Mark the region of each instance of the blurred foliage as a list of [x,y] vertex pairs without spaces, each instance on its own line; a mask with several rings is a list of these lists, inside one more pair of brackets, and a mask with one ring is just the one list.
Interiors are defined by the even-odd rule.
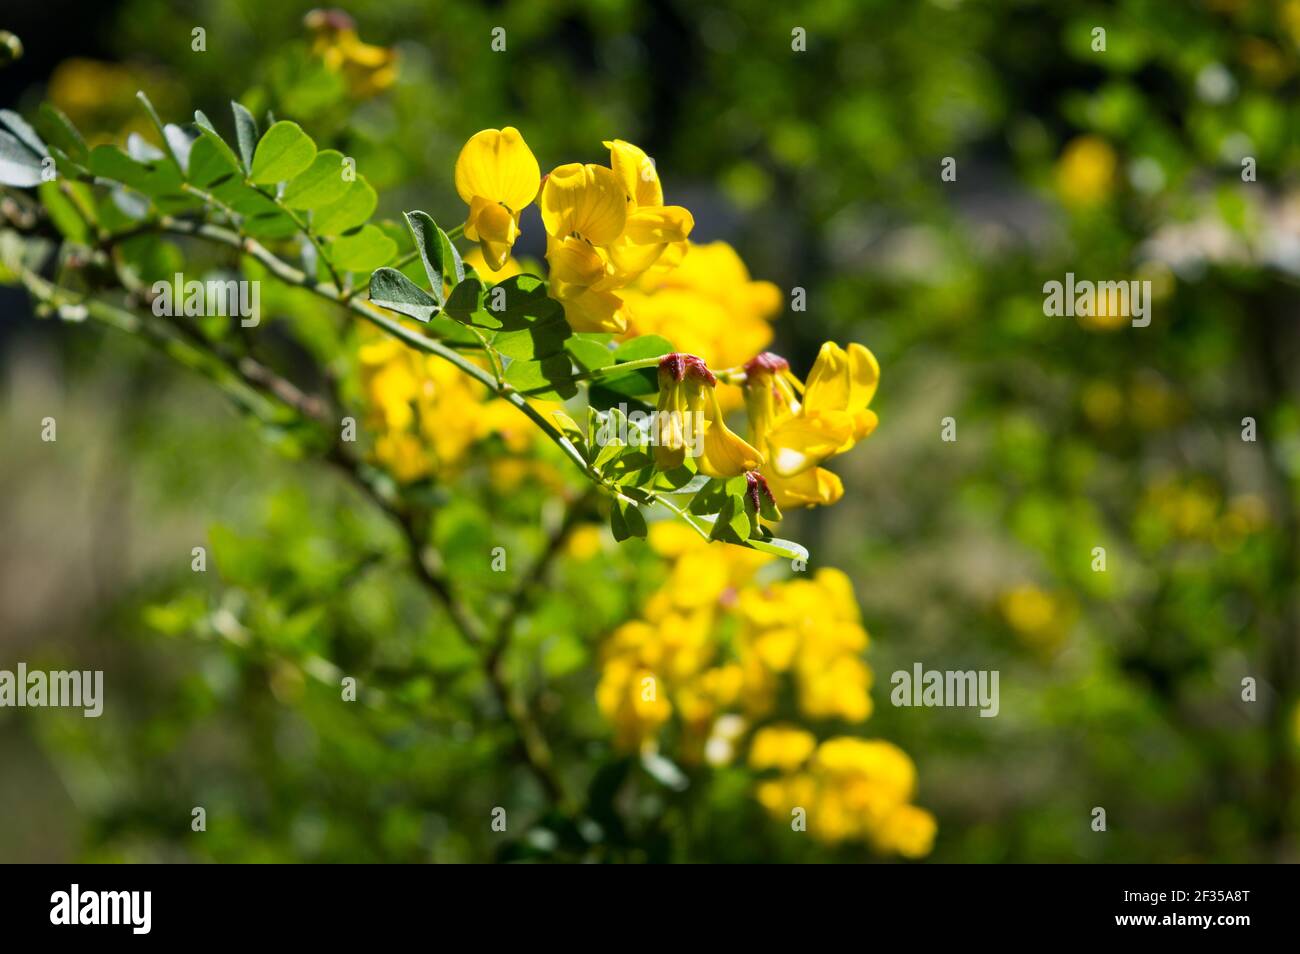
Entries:
[[[302,122],[318,141],[357,158],[389,218],[410,207],[461,213],[449,173],[461,144],[482,126],[519,126],[542,163],[603,160],[602,139],[627,138],[654,155],[669,197],[696,213],[695,241],[729,240],[754,278],[807,291],[808,310],[776,320],[774,350],[807,369],[824,339],[869,343],[883,367],[876,436],[834,465],[850,491],[838,505],[788,518],[811,549],[810,569],[837,566],[851,577],[871,640],[872,732],[915,758],[921,801],[940,822],[933,861],[1296,861],[1300,740],[1300,340],[1295,323],[1300,7],[1296,0],[925,2],[822,0],[795,11],[778,2],[353,3],[360,43],[395,51],[395,61],[352,45],[328,67],[297,3],[125,1],[113,8],[98,48],[68,59],[22,94],[24,114],[47,96],[104,141],[140,131],[132,93],[143,87],[164,113],[224,115],[228,98]],[[741,761],[715,768],[627,758],[596,705],[604,639],[644,613],[672,569],[644,543],[616,544],[594,525],[574,531],[503,660],[512,684],[534,707],[582,813],[557,814],[521,767],[482,672],[407,570],[400,534],[336,478],[269,455],[209,394],[130,342],[23,328],[9,333],[5,487],[6,659],[112,658],[114,707],[101,720],[0,714],[5,760],[0,856],[154,860],[461,860],[588,857],[606,860],[864,860],[861,844],[823,845],[766,816]],[[474,458],[430,499],[448,576],[478,605],[502,606],[516,575],[492,572],[487,550],[536,554],[563,519],[563,481],[510,469],[509,455]],[[887,706],[887,674],[919,661],[928,668],[1000,670],[1001,714]],[[1044,317],[1043,284],[1078,277],[1152,281],[1152,325]],[[304,292],[267,285],[264,303],[295,335],[261,344],[291,367],[303,346],[355,396],[339,329]],[[105,436],[80,456],[48,462],[29,422],[64,403]],[[364,673],[363,715],[337,702],[339,673]],[[59,594],[39,592],[19,564],[79,579]],[[198,583],[184,559],[196,534],[207,535],[211,571]],[[540,260],[543,229],[530,210],[516,254]],[[65,539],[84,540],[94,580],[84,581]],[[53,803],[29,810],[47,843],[19,830],[35,791]],[[208,807],[208,832],[189,832],[188,805]],[[491,832],[489,809],[509,810],[510,838]],[[269,431],[288,456],[302,452],[292,431]],[[1107,809],[1108,832],[1089,830],[1093,806]],[[505,25],[508,52],[491,51],[491,29]],[[1242,702],[1244,677],[1258,680],[1258,702]],[[807,52],[791,50],[792,28],[807,30]],[[207,29],[205,53],[190,49],[194,26]],[[958,440],[939,439],[951,416]]]

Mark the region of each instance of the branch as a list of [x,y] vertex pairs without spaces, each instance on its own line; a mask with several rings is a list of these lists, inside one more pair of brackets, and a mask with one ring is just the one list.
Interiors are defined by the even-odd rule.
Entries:
[[[497,657],[488,644],[485,627],[460,599],[445,574],[440,555],[427,543],[416,514],[372,477],[362,463],[348,452],[331,432],[331,444],[323,458],[343,472],[356,487],[395,522],[401,531],[415,577],[437,598],[466,642],[483,653],[484,671],[493,694],[514,731],[517,751],[550,800],[564,811],[572,808],[556,772],[547,742],[526,708],[512,697]],[[85,314],[106,325],[144,338],[179,363],[199,371],[222,387],[239,404],[257,412],[244,388],[291,410],[312,423],[330,427],[325,401],[303,393],[296,385],[251,358],[234,355],[190,329],[184,329],[185,339],[163,328],[172,326],[149,320],[129,310],[95,298],[84,299],[24,268],[20,278],[34,297],[56,307],[84,309]]]

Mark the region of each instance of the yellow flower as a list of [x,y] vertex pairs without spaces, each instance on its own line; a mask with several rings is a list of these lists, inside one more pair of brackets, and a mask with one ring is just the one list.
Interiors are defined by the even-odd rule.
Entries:
[[1083,135],[1072,140],[1062,152],[1055,171],[1057,188],[1062,199],[1068,206],[1085,207],[1099,204],[1109,197],[1114,187],[1118,162],[1115,151],[1104,139],[1091,135]]
[[937,822],[931,813],[914,805],[904,804],[898,806],[878,827],[872,835],[872,841],[879,851],[886,853],[896,853],[906,858],[915,859],[928,855],[932,849],[937,830]]
[[1034,649],[1050,651],[1060,646],[1066,640],[1072,613],[1064,599],[1048,592],[1031,583],[1022,583],[1005,591],[998,600],[1002,614],[1008,625],[1024,644]]
[[[604,142],[611,155],[611,169],[622,185],[628,201],[628,210],[623,234],[609,245],[609,257],[623,284],[627,284],[659,265],[666,256],[663,270],[670,271],[685,254],[688,236],[693,227],[693,218],[687,209],[677,206],[664,206],[662,186],[653,161],[639,147],[621,140]],[[672,254],[664,256],[672,245]]]
[[165,74],[145,67],[73,57],[60,61],[49,78],[48,95],[51,103],[66,113],[75,126],[84,133],[90,144],[119,143],[134,131],[151,140],[156,134],[153,126],[141,112],[136,95],[137,90],[146,89],[158,110],[164,114],[180,111],[185,104],[187,93]]
[[342,73],[348,82],[351,95],[357,98],[368,98],[388,88],[395,82],[397,54],[395,50],[362,42],[355,29],[354,21],[343,10],[316,10],[309,11],[303,22],[313,34],[312,53],[321,58],[329,70]]
[[654,454],[657,466],[664,471],[684,464],[688,447],[698,449],[697,466],[700,473],[713,477],[733,477],[755,470],[764,462],[762,454],[727,428],[714,391],[717,379],[697,356],[671,352],[659,362],[659,396],[655,419],[656,435]]
[[684,208],[663,206],[661,185],[652,164],[640,149],[620,141],[609,143],[613,168],[590,164],[571,163],[558,167],[546,177],[539,204],[548,236],[547,251],[552,296],[563,304],[566,318],[575,331],[623,333],[629,321],[622,297],[615,293],[665,258],[669,263],[679,258],[694,221]]
[[448,363],[410,348],[393,338],[379,338],[362,346],[358,353],[361,389],[369,409],[368,423],[377,432],[373,452],[376,460],[402,482],[451,473],[465,460],[472,445],[490,436],[500,439],[510,453],[522,454],[528,450],[536,432],[518,411]]
[[878,422],[875,413],[867,408],[876,392],[880,369],[872,352],[855,342],[846,349],[827,341],[822,347],[805,385],[790,373],[787,361],[769,353],[760,354],[746,365],[746,403],[749,414],[752,441],[766,457],[766,464],[761,470],[780,508],[831,504],[841,498],[844,489],[838,477],[819,466],[827,458],[845,452],[873,432]]
[[465,225],[465,237],[478,243],[489,270],[498,271],[503,267],[518,236],[520,212],[537,197],[541,180],[538,162],[516,128],[508,127],[501,130],[485,129],[472,136],[462,149],[455,166],[455,183],[459,195],[470,208]]
[[[629,323],[627,337],[655,334],[672,341],[679,350],[700,356],[711,368],[737,367],[767,347],[772,339],[771,319],[781,310],[782,294],[772,282],[754,281],[734,249],[722,241],[701,245],[686,243],[679,265],[668,270],[664,264],[673,257],[673,248],[666,249],[658,264],[620,294],[626,304]],[[739,406],[740,390],[731,387],[719,390],[719,401],[727,411]]]
[[597,703],[602,713],[616,728],[616,744],[622,749],[634,749],[644,745],[671,715],[671,705],[660,693],[654,673],[627,658],[616,657],[605,665],[597,690]]
[[782,777],[759,785],[758,799],[776,819],[789,819],[793,809],[802,809],[806,814],[809,833],[822,842],[835,843],[850,840],[867,840],[880,851],[915,858],[929,853],[937,827],[931,814],[910,804],[915,787],[915,768],[906,754],[888,742],[839,736],[820,743],[810,761],[802,758]]
[[801,766],[813,752],[816,747],[815,737],[810,732],[791,726],[772,726],[760,730],[755,734],[750,748],[749,765],[756,770],[775,768],[790,772]]

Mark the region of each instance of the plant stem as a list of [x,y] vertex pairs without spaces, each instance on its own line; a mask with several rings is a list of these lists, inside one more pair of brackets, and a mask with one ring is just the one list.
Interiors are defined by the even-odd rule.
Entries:
[[[428,544],[416,514],[369,476],[360,463],[335,438],[323,459],[341,470],[367,498],[385,512],[401,531],[413,571],[420,582],[435,596],[464,640],[480,652],[485,676],[514,733],[517,751],[549,799],[564,811],[571,811],[573,807],[556,772],[547,741],[526,707],[514,698],[500,664],[502,646],[498,635],[489,645],[486,627],[459,597],[445,573],[441,556]],[[24,268],[20,277],[34,297],[53,306],[83,308],[85,314],[108,326],[143,338],[179,363],[203,374],[223,389],[232,400],[267,421],[266,407],[257,407],[259,398],[290,409],[319,426],[330,427],[324,401],[304,394],[297,386],[251,358],[232,355],[195,332],[182,340],[178,334],[127,309],[93,298],[82,298]]]

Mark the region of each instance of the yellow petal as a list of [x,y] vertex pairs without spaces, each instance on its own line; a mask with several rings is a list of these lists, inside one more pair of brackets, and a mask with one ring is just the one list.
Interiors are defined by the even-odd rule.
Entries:
[[771,473],[764,473],[778,507],[782,509],[828,505],[835,503],[843,496],[843,486],[838,476],[824,468],[811,468],[792,478],[783,478]]
[[662,188],[654,163],[642,149],[621,139],[603,143],[611,152],[611,168],[636,206],[661,206],[663,202]]
[[548,243],[547,260],[550,268],[549,277],[560,292],[559,297],[566,297],[566,286],[577,286],[580,290],[594,285],[605,277],[606,263],[597,250],[583,240],[570,237],[562,241],[551,239]]
[[624,233],[629,242],[640,245],[659,244],[685,241],[689,236],[693,228],[694,222],[692,214],[685,208],[678,206],[639,208],[627,215]]
[[855,413],[869,405],[876,392],[879,379],[879,364],[873,353],[863,345],[851,343],[848,348],[851,388],[848,410]]
[[469,205],[476,196],[507,206],[513,212],[518,212],[531,203],[536,196],[540,185],[540,170],[536,159],[516,128],[507,126],[504,130],[489,129],[478,132],[463,147],[455,165],[455,184],[460,197]]
[[791,477],[804,471],[838,452],[853,439],[855,431],[855,419],[844,412],[798,413],[788,418],[773,429],[768,435],[767,445],[773,470],[778,476]]
[[708,476],[724,478],[738,476],[752,470],[756,470],[765,462],[762,454],[728,428],[723,420],[715,393],[710,388],[711,416],[706,422],[703,451],[698,463],[699,472]]
[[632,243],[622,236],[620,239],[605,247],[611,266],[611,280],[618,288],[632,283],[639,277],[657,264],[666,250],[674,247],[670,245],[640,245]]
[[823,344],[808,376],[804,396],[804,406],[810,410],[842,411],[848,408],[851,388],[850,365],[847,353],[835,343],[827,341]]
[[856,441],[864,439],[874,432],[878,424],[878,418],[874,411],[865,408],[854,416],[855,426],[854,440]]
[[519,233],[517,217],[503,206],[477,195],[472,201],[465,227],[465,234],[468,239],[479,242],[485,262],[492,271],[499,271],[508,257]]
[[567,321],[575,332],[623,333],[628,326],[623,300],[611,292],[586,289],[575,295],[561,299]]
[[564,238],[576,233],[594,245],[606,245],[618,238],[625,226],[628,201],[620,182],[610,169],[596,165],[571,163],[557,168],[549,175],[543,188],[540,203],[544,225],[549,234],[558,238]]

